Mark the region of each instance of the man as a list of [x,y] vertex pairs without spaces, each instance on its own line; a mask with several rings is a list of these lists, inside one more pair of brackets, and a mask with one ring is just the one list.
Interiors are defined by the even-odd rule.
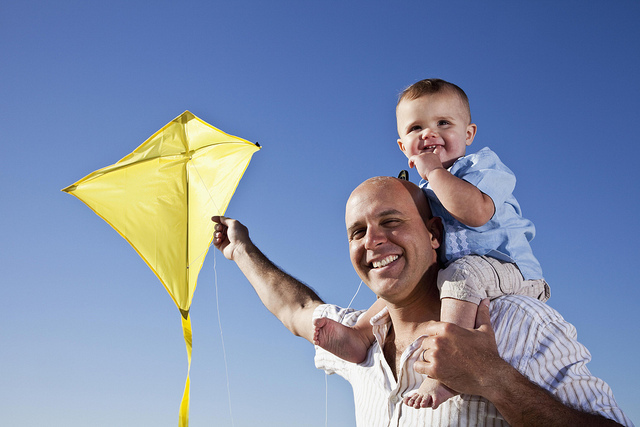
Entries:
[[[361,426],[476,425],[620,425],[614,421],[632,425],[618,407],[607,384],[591,376],[584,364],[590,359],[587,350],[575,341],[575,331],[551,308],[531,298],[519,296],[505,296],[492,301],[490,315],[487,300],[479,307],[476,329],[464,329],[452,324],[439,322],[440,304],[436,281],[439,268],[436,251],[442,239],[440,219],[431,217],[426,198],[418,187],[409,182],[387,177],[378,177],[366,181],[353,191],[347,203],[346,220],[351,261],[359,276],[388,306],[372,320],[376,341],[362,364],[349,363],[318,347],[315,364],[329,373],[337,373],[349,380],[354,390],[357,423]],[[214,216],[217,223],[213,243],[229,259],[235,262],[253,286],[264,304],[293,333],[314,343],[314,321],[322,333],[332,334],[332,330],[323,330],[322,318],[327,317],[352,327],[360,313],[324,304],[314,291],[280,270],[267,259],[250,240],[247,229],[235,220]],[[416,409],[402,404],[403,397],[413,394],[424,378],[422,374],[434,378],[460,394],[434,409]],[[497,344],[492,327],[497,331]]]

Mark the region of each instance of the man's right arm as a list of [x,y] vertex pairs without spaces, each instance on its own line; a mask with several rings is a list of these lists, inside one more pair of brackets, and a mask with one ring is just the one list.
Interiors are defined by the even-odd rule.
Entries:
[[211,219],[216,223],[213,243],[223,254],[228,259],[234,261],[251,284],[267,309],[272,313],[294,334],[313,342],[314,328],[312,322],[312,316],[316,307],[323,303],[314,291],[277,267],[253,244],[249,237],[248,229],[238,221],[228,218],[215,216]]

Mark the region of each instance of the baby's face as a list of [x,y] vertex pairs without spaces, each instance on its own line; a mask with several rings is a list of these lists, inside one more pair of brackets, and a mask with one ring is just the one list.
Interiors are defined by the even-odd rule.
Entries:
[[445,168],[449,168],[457,159],[465,155],[466,147],[472,143],[476,130],[476,125],[470,124],[469,114],[464,104],[456,95],[446,92],[442,92],[437,94],[425,95],[417,99],[401,101],[396,110],[398,132],[399,136],[398,143],[401,149],[408,158],[426,152],[435,152]]

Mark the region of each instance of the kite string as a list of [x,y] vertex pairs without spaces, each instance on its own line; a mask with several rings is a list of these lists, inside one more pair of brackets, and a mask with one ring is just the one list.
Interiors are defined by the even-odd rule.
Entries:
[[361,280],[357,289],[355,293],[352,298],[347,307],[347,309],[351,308],[351,306],[352,304],[359,292],[363,283],[363,281]]
[[[219,328],[220,329],[221,339],[226,375],[229,409],[232,425],[234,425],[234,421],[232,411],[230,386],[227,360],[220,314],[219,303],[219,299],[217,279],[216,256],[214,251],[214,279],[216,299],[216,304]],[[325,427],[328,427],[328,374],[325,373]],[[199,178],[206,189],[210,199],[214,205],[217,212],[220,212],[207,186],[193,161],[192,164]],[[347,307],[348,310],[361,289],[363,281],[361,280],[356,291]],[[211,243],[189,266],[194,262],[195,262],[206,253],[212,244]]]
[[[225,369],[227,392],[228,396],[229,412],[232,426],[235,426],[232,409],[232,402],[230,388],[229,372],[228,367],[226,351],[220,313],[219,300],[219,295],[217,273],[217,265],[216,254],[214,250],[214,281],[216,304],[217,317],[220,333],[222,350]],[[220,215],[220,210],[214,200],[209,189],[193,161],[191,163],[205,189],[206,189],[210,199],[214,206],[216,212]],[[189,266],[201,258],[206,253],[213,243],[213,238],[211,242],[208,246]]]
[[[328,407],[329,405],[328,400],[329,396],[328,385],[328,376],[329,376],[325,371],[325,427],[328,427],[328,416],[329,412]],[[350,301],[347,307],[347,311],[350,308],[352,304],[359,292],[363,283],[363,281],[361,280],[356,291]]]
[[214,278],[216,301],[216,308],[221,339],[221,343],[225,368],[226,382],[228,397],[229,410],[231,421],[232,426],[234,425],[234,421],[232,409],[232,404],[230,386],[228,367],[226,351],[224,341],[223,331],[221,321],[219,302],[218,282],[217,277],[217,269],[216,256],[214,251]]
[[329,374],[325,372],[325,427],[328,427],[328,376]]
[[[214,206],[215,212],[220,213],[220,210],[214,200],[209,189],[201,175],[198,169],[192,159],[191,163],[205,189],[206,189],[210,199]],[[213,240],[207,247],[207,248],[198,255],[187,267],[188,269],[194,263],[198,261],[201,257],[205,255],[213,243]],[[215,260],[215,252],[214,254],[214,262]]]

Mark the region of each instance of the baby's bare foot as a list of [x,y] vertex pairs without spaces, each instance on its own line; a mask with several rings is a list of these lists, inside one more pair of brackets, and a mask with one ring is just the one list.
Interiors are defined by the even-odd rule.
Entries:
[[313,340],[314,344],[319,346],[341,358],[350,362],[359,363],[365,360],[370,343],[361,335],[359,331],[327,318],[318,318],[314,320],[314,327],[315,327]]
[[405,398],[403,401],[406,405],[410,406],[416,409],[430,407],[435,410],[436,408],[450,398],[456,395],[452,390],[441,384],[436,380],[427,377],[423,382],[417,392],[411,396]]

